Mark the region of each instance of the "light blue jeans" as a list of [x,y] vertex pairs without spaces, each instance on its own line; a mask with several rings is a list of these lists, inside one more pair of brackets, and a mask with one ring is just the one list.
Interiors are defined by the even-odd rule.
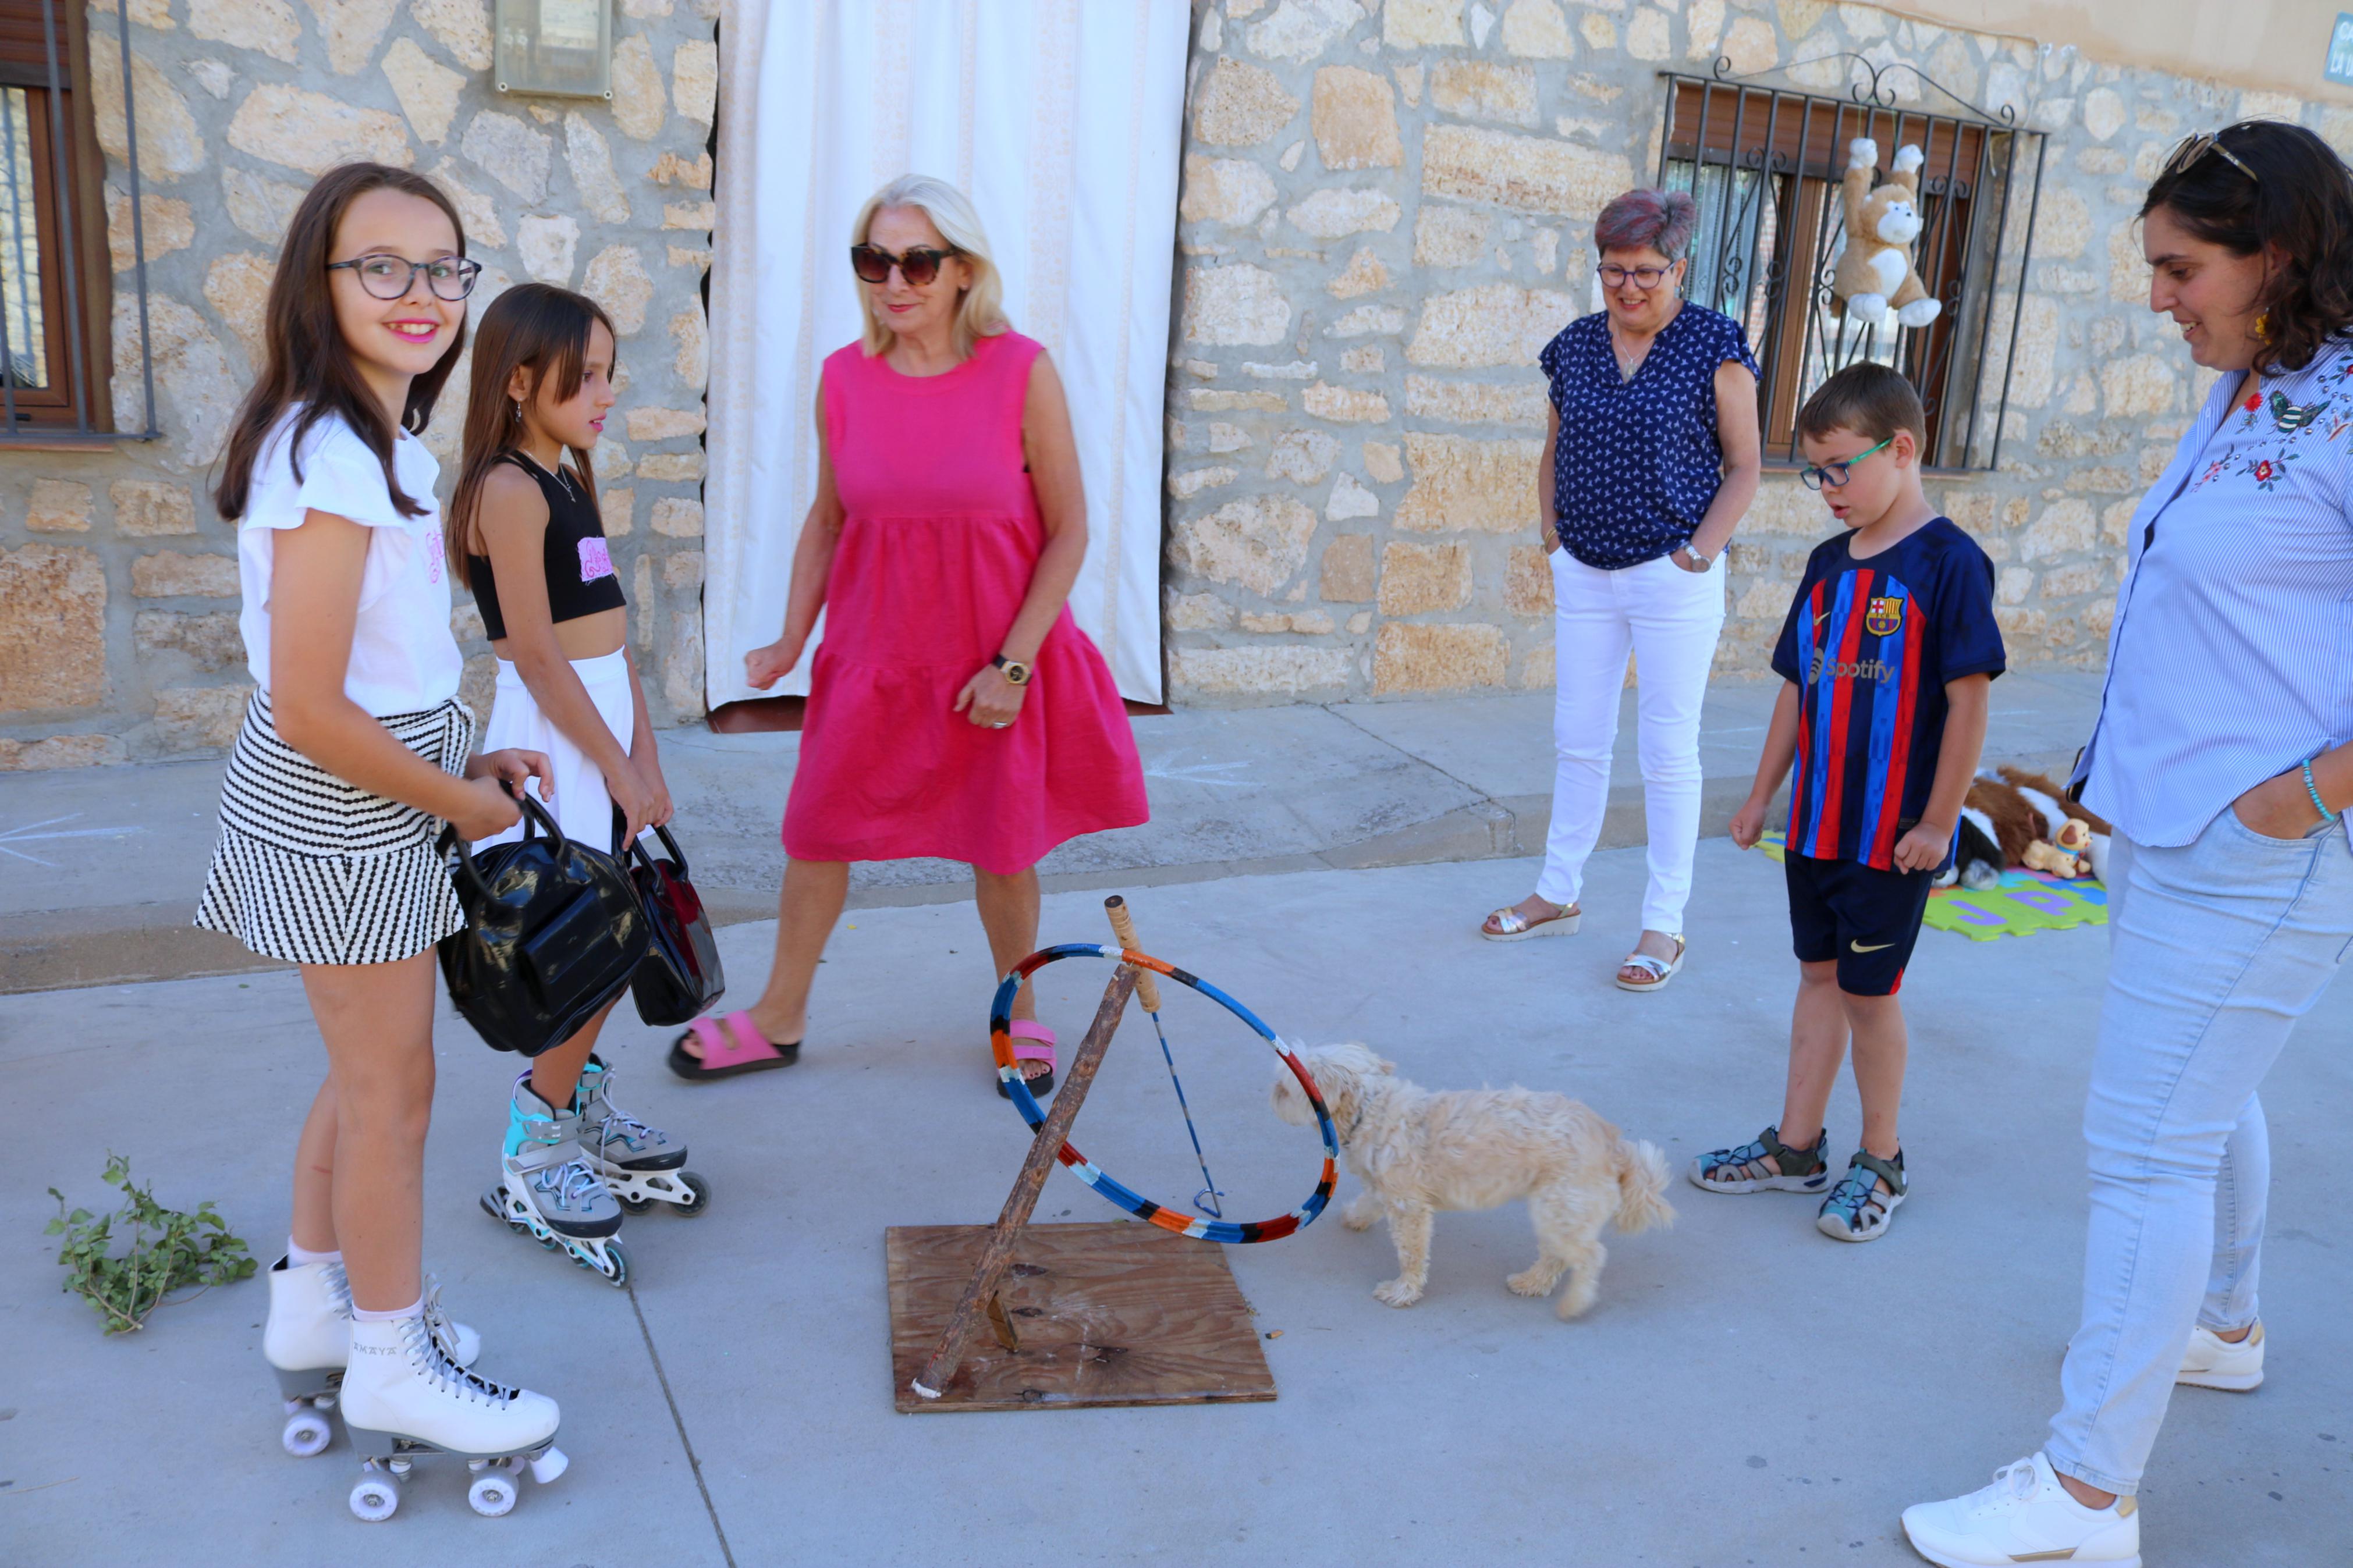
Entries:
[[2133,846],[2117,834],[2110,870],[2111,964],[2085,1114],[2092,1195],[2081,1325],[2070,1342],[2062,1375],[2063,1406],[2052,1421],[2045,1452],[2053,1467],[2104,1490],[2135,1493],[2158,1435],[2194,1323],[2228,1331],[2253,1322],[2269,1167],[2267,1132],[2256,1091],[2300,1017],[2319,1001],[2353,945],[2353,844],[2343,823],[2321,825],[2301,841],[2270,839],[2247,829],[2227,806],[2189,847]]

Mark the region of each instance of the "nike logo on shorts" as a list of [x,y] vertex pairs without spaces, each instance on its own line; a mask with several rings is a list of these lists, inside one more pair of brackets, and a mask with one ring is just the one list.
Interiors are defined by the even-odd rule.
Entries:
[[1869,945],[1862,944],[1856,941],[1851,941],[1851,949],[1857,953],[1869,953],[1889,948],[1895,944],[1891,942]]

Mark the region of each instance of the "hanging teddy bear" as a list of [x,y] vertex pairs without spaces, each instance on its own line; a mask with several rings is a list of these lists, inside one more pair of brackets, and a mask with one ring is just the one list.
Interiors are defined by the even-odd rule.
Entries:
[[1874,190],[1872,184],[1879,153],[1875,141],[1860,137],[1851,143],[1850,162],[1843,180],[1845,221],[1834,263],[1832,298],[1848,318],[1867,325],[1921,328],[1936,321],[1941,312],[1941,302],[1928,293],[1914,266],[1910,248],[1925,226],[1918,209],[1918,173],[1925,159],[1920,146],[1908,143],[1897,149],[1891,175]]

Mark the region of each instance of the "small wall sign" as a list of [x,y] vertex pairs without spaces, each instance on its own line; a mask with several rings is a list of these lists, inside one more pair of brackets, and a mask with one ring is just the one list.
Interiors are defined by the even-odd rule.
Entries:
[[2324,73],[2327,79],[2353,86],[2353,13],[2340,13],[2335,21],[2327,54]]
[[610,99],[611,0],[496,0],[493,80],[499,93]]

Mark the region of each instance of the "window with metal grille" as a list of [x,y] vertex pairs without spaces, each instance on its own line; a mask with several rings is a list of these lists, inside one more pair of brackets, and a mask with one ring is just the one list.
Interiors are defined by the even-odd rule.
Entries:
[[[152,369],[146,346],[146,285],[130,44],[118,15],[114,37],[90,32],[81,0],[0,0],[0,445],[81,445],[156,434]],[[129,247],[126,284],[136,289],[140,363],[116,367],[111,350],[115,280],[103,195],[107,169],[94,126],[92,69],[118,73],[122,85]],[[137,429],[117,429],[111,384],[118,373],[137,376],[144,423]]]
[[[1656,184],[1694,194],[1699,213],[1685,286],[1688,298],[1741,321],[1760,365],[1759,402],[1767,461],[1801,462],[1794,424],[1803,400],[1832,373],[1862,358],[1893,365],[1919,391],[1928,419],[1928,467],[1954,470],[1993,468],[1999,460],[2021,298],[2031,248],[2046,137],[2016,125],[2012,108],[1989,117],[1920,76],[1921,86],[1959,105],[1952,113],[1900,108],[1889,79],[1910,66],[1879,66],[1845,55],[1859,80],[1844,98],[1730,77],[1662,73],[1667,93]],[[1865,325],[1837,311],[1831,289],[1845,224],[1841,185],[1853,140],[1876,141],[1883,177],[1902,145],[1920,146],[1920,234],[1913,245],[1914,268],[1942,312],[1924,328]]]

